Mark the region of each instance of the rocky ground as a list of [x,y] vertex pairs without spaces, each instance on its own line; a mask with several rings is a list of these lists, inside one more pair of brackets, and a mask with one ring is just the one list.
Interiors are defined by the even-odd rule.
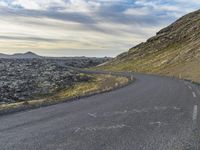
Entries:
[[60,63],[75,67],[88,67],[102,63],[102,60],[100,61],[93,59],[88,58],[80,60],[78,58],[74,59],[69,59],[13,59],[0,59],[0,103],[7,103],[28,100],[33,99],[41,96],[48,95],[54,93],[59,90],[68,88],[75,84],[75,83],[84,81],[88,81],[92,78],[90,76],[73,71],[66,67],[59,65]]

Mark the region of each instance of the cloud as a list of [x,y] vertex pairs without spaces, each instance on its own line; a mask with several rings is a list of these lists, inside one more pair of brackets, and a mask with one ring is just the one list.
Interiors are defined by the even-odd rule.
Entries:
[[146,8],[147,7],[144,7],[140,8],[130,8],[124,11],[124,14],[127,15],[141,16],[145,16],[149,14],[151,12],[150,9]]
[[79,12],[88,13],[96,11],[101,5],[101,3],[99,2],[92,1],[76,0],[71,0],[63,7],[65,8],[61,11],[68,12]]
[[4,1],[0,1],[0,7],[7,7],[8,6],[6,2]]
[[25,37],[21,36],[5,36],[1,35],[0,38],[0,40],[12,40],[17,41],[15,40],[23,41],[21,40],[26,41],[36,41],[49,42],[53,42],[62,41],[64,40],[58,39],[52,39],[48,38],[36,37],[31,37],[23,36]]
[[190,0],[192,1],[184,0],[172,0],[174,1],[168,0],[163,1],[159,0],[150,0],[152,1],[146,0],[136,0],[135,3],[135,4],[141,8],[151,9],[151,12],[155,14],[161,14],[170,17],[176,18],[176,19],[180,17],[185,14],[198,9],[199,7],[200,1],[198,0]]
[[[181,16],[198,8],[200,4],[199,0],[193,0],[189,1],[183,0],[164,0],[166,1],[158,0],[0,0],[0,52],[5,51],[11,52],[16,51],[24,51],[27,49],[41,52],[42,55],[48,51],[52,52],[52,55],[57,55],[60,49],[60,55],[68,55],[68,51],[70,54],[74,51],[74,55],[87,55],[96,54],[97,56],[110,55],[108,56],[115,55],[122,52],[154,35],[157,31],[171,23]],[[109,50],[109,54],[105,53]]]
[[51,7],[61,6],[65,5],[65,2],[62,0],[14,0],[10,3],[12,7],[13,6],[17,6],[21,7],[25,9],[34,10],[46,10]]

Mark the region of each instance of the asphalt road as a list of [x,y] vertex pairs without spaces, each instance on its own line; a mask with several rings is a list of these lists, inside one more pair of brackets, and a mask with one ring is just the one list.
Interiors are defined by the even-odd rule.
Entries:
[[147,75],[135,75],[137,80],[132,84],[123,88],[107,93],[97,95],[81,99],[77,101],[69,102],[13,114],[0,117],[0,150],[200,150],[199,118],[199,113],[200,91],[197,86],[189,82],[184,81],[171,78]]

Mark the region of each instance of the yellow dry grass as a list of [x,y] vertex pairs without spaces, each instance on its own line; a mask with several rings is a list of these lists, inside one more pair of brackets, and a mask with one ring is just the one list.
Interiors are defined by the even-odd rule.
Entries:
[[60,102],[64,102],[78,97],[85,96],[92,94],[97,93],[108,91],[120,86],[125,85],[129,82],[128,78],[124,77],[118,77],[110,75],[96,75],[92,76],[94,77],[92,81],[86,82],[81,82],[76,84],[72,87],[68,89],[65,89],[54,94],[55,95],[50,96],[35,100],[31,100],[27,102],[20,102],[8,104],[1,104],[0,107],[0,111],[5,110],[7,110],[19,108],[25,106],[31,106],[35,107],[47,104],[55,104]]

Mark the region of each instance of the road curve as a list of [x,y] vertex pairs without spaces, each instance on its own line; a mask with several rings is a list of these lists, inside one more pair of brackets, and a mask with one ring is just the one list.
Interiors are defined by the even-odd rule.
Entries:
[[199,111],[200,91],[196,86],[189,82],[184,81],[171,78],[150,75],[134,74],[137,80],[132,84],[120,89],[107,93],[100,94],[75,101],[36,109],[0,117],[0,149],[3,150],[185,150],[196,150],[200,148],[199,129]]

